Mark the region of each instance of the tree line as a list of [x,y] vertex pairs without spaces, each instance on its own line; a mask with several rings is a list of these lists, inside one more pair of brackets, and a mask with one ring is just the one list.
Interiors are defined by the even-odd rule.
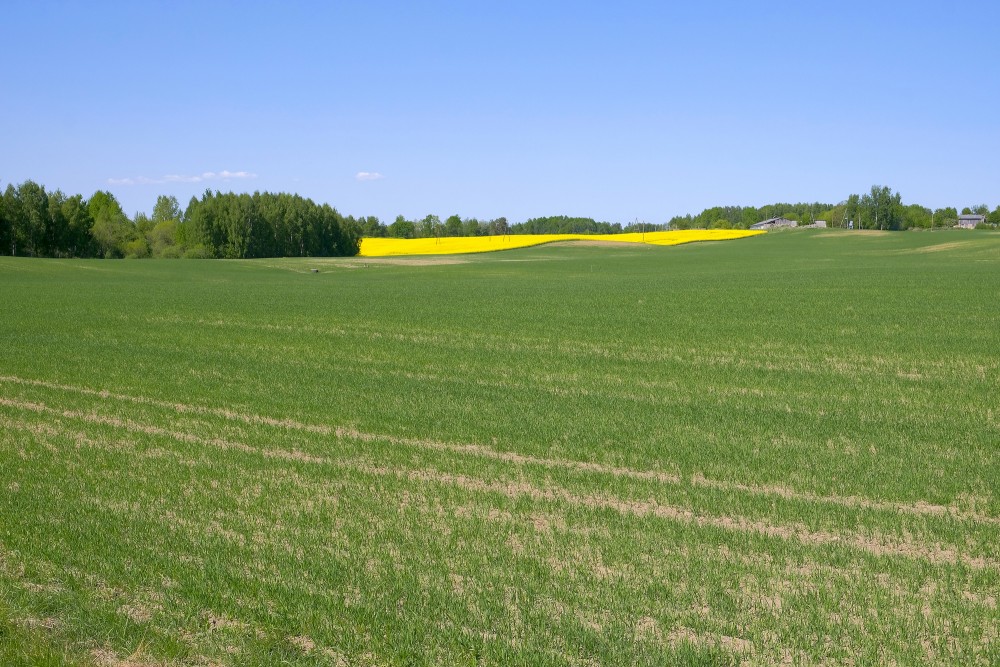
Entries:
[[43,186],[29,180],[15,186],[9,183],[0,199],[0,254],[46,257],[163,258],[246,258],[288,256],[355,256],[360,248],[361,227],[356,219],[343,216],[327,204],[319,205],[298,195],[282,193],[237,194],[206,191],[200,199],[194,197],[182,212],[176,197],[159,196],[150,216],[140,212],[130,219],[111,192],[99,191],[86,200],[80,195],[67,196],[59,190],[47,192]]
[[452,215],[442,222],[438,215],[430,214],[421,219],[410,220],[399,214],[391,224],[384,224],[376,217],[370,216],[360,220],[360,229],[363,237],[386,238],[401,238],[405,239],[443,237],[502,235],[512,233],[506,217],[501,217],[490,220],[480,220],[476,218],[462,218],[457,215]]
[[[959,211],[954,206],[933,209],[917,204],[904,204],[900,194],[887,186],[873,185],[868,193],[849,195],[847,199],[837,204],[813,203],[782,203],[767,205],[760,208],[733,206],[707,208],[697,215],[674,216],[666,225],[671,229],[724,228],[742,229],[771,218],[785,218],[803,225],[822,220],[830,227],[849,227],[861,229],[906,230],[904,229],[951,227],[958,223]],[[1000,205],[991,211],[986,203],[961,209],[961,214],[979,214],[985,216],[984,227],[994,228],[1000,226]]]
[[409,220],[400,214],[392,224],[384,225],[374,216],[360,220],[363,237],[418,238],[468,236],[482,236],[512,234],[608,234],[621,233],[627,229],[619,223],[601,222],[585,217],[553,216],[533,218],[522,222],[510,224],[505,216],[485,221],[474,218],[463,218],[456,214],[448,217],[442,222],[438,215],[428,215],[421,219]]
[[[895,230],[955,226],[960,212],[954,207],[932,209],[916,204],[904,204],[899,193],[886,186],[872,186],[869,192],[849,195],[842,203],[777,203],[760,207],[720,206],[708,208],[696,215],[675,216],[665,223],[632,222],[624,225],[585,217],[558,216],[536,217],[511,225],[505,217],[484,220],[453,215],[443,221],[435,214],[411,221],[401,215],[388,225],[374,217],[343,216],[334,208],[291,193],[236,194],[207,191],[199,198],[193,197],[183,211],[175,197],[160,195],[150,216],[139,212],[129,219],[112,193],[100,190],[88,199],[79,194],[68,196],[59,190],[47,192],[43,186],[29,180],[15,186],[9,183],[0,198],[0,254],[48,257],[85,257],[244,258],[290,256],[356,256],[362,237],[413,238],[518,234],[610,234],[671,229],[746,228],[763,220],[780,217],[806,224],[821,220],[831,227]],[[982,214],[987,227],[1000,227],[1000,205],[992,210],[982,204],[963,208],[961,214]]]

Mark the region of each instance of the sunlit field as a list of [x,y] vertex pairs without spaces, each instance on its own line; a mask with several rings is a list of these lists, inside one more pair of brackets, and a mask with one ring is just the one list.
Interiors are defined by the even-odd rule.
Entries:
[[0,260],[0,665],[745,665],[798,664],[995,665],[1000,663],[1000,308],[1000,234],[985,232],[862,233],[816,230],[771,234],[722,243],[614,245],[557,245],[448,257],[178,261]]
[[372,257],[418,255],[435,255],[476,253],[523,248],[556,242],[625,243],[641,243],[666,246],[693,242],[741,239],[765,233],[761,231],[737,230],[721,230],[690,230],[601,235],[581,234],[518,235],[405,239],[391,238],[366,238],[362,240],[360,256]]

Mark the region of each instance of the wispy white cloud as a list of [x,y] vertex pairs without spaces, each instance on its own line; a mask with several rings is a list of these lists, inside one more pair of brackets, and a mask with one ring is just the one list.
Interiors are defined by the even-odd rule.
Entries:
[[363,171],[357,173],[355,177],[357,181],[370,181],[383,179],[384,177],[381,173],[375,172],[367,172]]
[[107,179],[108,184],[116,186],[121,185],[131,186],[132,185],[138,185],[153,184],[163,182],[158,180],[140,176],[141,177],[129,178],[122,178],[118,179],[112,178]]
[[257,178],[257,174],[245,171],[233,171],[224,170],[220,172],[205,172],[195,175],[170,174],[156,178],[143,176],[120,178],[111,178],[107,179],[108,184],[118,186],[146,185],[153,184],[178,183],[197,183],[209,181],[225,181],[251,179]]

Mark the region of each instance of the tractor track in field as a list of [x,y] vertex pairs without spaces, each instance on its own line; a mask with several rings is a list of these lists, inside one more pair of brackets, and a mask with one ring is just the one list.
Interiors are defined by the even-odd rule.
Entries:
[[210,319],[174,316],[166,317],[144,317],[146,323],[191,325],[224,329],[251,330],[338,337],[362,337],[368,340],[385,340],[409,344],[443,346],[454,349],[523,353],[528,352],[549,354],[554,351],[576,357],[590,357],[648,364],[666,362],[693,366],[722,367],[772,372],[791,372],[812,375],[837,375],[848,378],[865,377],[874,368],[893,371],[895,375],[911,380],[927,380],[957,378],[983,380],[1000,371],[1000,363],[992,359],[969,359],[957,358],[925,360],[917,369],[911,359],[901,366],[901,360],[890,355],[854,353],[819,359],[800,353],[789,347],[783,348],[781,362],[771,356],[747,356],[743,350],[703,349],[684,346],[653,348],[628,342],[580,340],[553,337],[546,339],[499,336],[484,332],[474,333],[411,327],[402,332],[352,323],[345,323],[341,326],[317,326],[309,324],[282,324],[225,319]]
[[[696,487],[761,496],[769,496],[791,501],[833,505],[850,508],[947,518],[957,521],[989,525],[1000,525],[1000,518],[974,512],[963,511],[955,507],[920,501],[909,503],[872,499],[854,495],[848,496],[818,494],[778,485],[758,485],[729,480],[710,479],[698,472],[685,477],[674,472],[658,470],[643,470],[568,459],[540,457],[498,450],[476,443],[458,443],[364,432],[350,427],[308,423],[286,418],[277,418],[214,407],[166,401],[142,396],[134,396],[89,388],[11,376],[0,376],[0,382],[39,387],[97,397],[103,400],[111,400],[161,408],[177,412],[207,415],[252,425],[258,425],[364,442],[382,442],[421,449],[479,457],[517,465],[535,465],[546,468],[561,469],[676,485],[688,484]],[[169,431],[153,426],[160,431],[150,435],[168,435]],[[125,426],[124,422],[120,424],[108,422],[113,426]],[[298,451],[300,459],[309,455]],[[184,439],[185,434],[178,433],[178,438]],[[5,399],[0,399],[0,404],[7,404]],[[45,406],[46,411],[56,409]]]
[[[115,416],[102,415],[87,411],[59,409],[39,402],[0,398],[1,406],[166,438],[185,443],[239,452],[271,459],[325,465],[379,477],[394,477],[419,483],[452,486],[476,493],[498,494],[513,499],[525,498],[538,502],[553,502],[591,510],[610,510],[624,515],[651,517],[700,528],[712,528],[735,533],[747,533],[796,542],[809,546],[841,546],[859,550],[875,556],[900,557],[925,561],[937,565],[961,565],[978,570],[1000,570],[1000,560],[963,553],[949,545],[924,542],[869,532],[853,531],[836,532],[811,529],[803,524],[772,523],[738,516],[705,514],[654,500],[625,499],[611,494],[578,493],[553,484],[542,487],[525,481],[485,480],[476,476],[443,472],[432,468],[406,469],[376,465],[367,461],[335,459],[313,455],[296,449],[289,450],[258,447],[221,438],[206,438],[196,434],[168,429]],[[15,422],[6,422],[5,428],[15,427]],[[531,463],[527,460],[515,459],[514,463]]]

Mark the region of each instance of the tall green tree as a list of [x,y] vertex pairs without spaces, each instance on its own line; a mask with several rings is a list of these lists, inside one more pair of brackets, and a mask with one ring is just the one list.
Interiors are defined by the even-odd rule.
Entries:
[[91,230],[99,255],[108,258],[125,256],[127,244],[136,239],[137,235],[134,226],[128,219],[114,195],[107,191],[98,191],[88,200],[87,207],[89,215],[93,221]]
[[62,204],[61,210],[63,218],[66,222],[65,248],[68,255],[75,257],[91,257],[95,255],[97,250],[91,232],[93,221],[82,195],[78,194],[67,198]]
[[16,192],[12,184],[8,184],[5,189],[4,193],[0,196],[0,254],[5,254],[16,255],[16,238],[14,235],[14,221],[15,209],[17,204],[16,197]]
[[845,208],[845,212],[848,226],[852,226],[856,229],[862,229],[861,210],[861,197],[857,194],[852,194],[847,197]]
[[425,238],[436,237],[441,235],[442,225],[440,218],[436,215],[430,214],[424,217],[417,226],[416,231],[417,238]]
[[932,219],[932,210],[917,204],[910,204],[902,208],[902,227],[907,229],[912,228],[930,228]]
[[952,227],[957,223],[958,215],[957,209],[954,207],[937,208],[933,213],[932,222],[932,227]]
[[45,256],[61,257],[72,256],[68,249],[69,241],[69,223],[64,213],[64,207],[68,199],[62,191],[58,189],[48,195],[48,226],[46,231],[45,246]]
[[15,236],[19,237],[21,246],[25,254],[32,256],[44,256],[48,254],[49,249],[47,245],[51,224],[48,197],[44,187],[28,179],[16,188],[16,196],[19,203],[19,214],[15,220]]
[[154,224],[171,220],[180,220],[182,213],[177,198],[173,196],[159,195],[153,209],[151,219]]
[[693,228],[693,217],[689,214],[681,216],[679,215],[671,218],[667,225],[669,230],[685,230]]
[[192,196],[184,213],[183,224],[178,228],[177,241],[187,247],[186,256],[203,256],[210,257],[214,256],[214,248],[211,237],[212,220],[211,215],[211,192],[206,190],[201,200]]
[[479,220],[475,218],[470,218],[463,221],[462,226],[462,236],[477,236],[482,235],[482,226]]
[[407,220],[403,215],[398,215],[394,221],[388,227],[387,232],[388,236],[395,238],[415,238],[416,234],[415,224],[411,221]]
[[1000,225],[1000,205],[998,205],[993,211],[988,214],[987,218],[987,222],[992,225],[996,226]]
[[900,193],[895,193],[887,186],[873,185],[869,193],[862,196],[860,202],[864,224],[864,228],[873,229],[884,229],[897,230],[902,228],[903,213]]
[[755,207],[743,207],[740,213],[740,227],[745,229],[763,220],[758,211]]
[[457,214],[448,217],[444,224],[444,235],[451,237],[462,236],[462,220]]
[[385,237],[387,233],[386,226],[381,223],[378,217],[374,216],[369,216],[359,219],[358,224],[361,236],[371,238],[378,238]]

